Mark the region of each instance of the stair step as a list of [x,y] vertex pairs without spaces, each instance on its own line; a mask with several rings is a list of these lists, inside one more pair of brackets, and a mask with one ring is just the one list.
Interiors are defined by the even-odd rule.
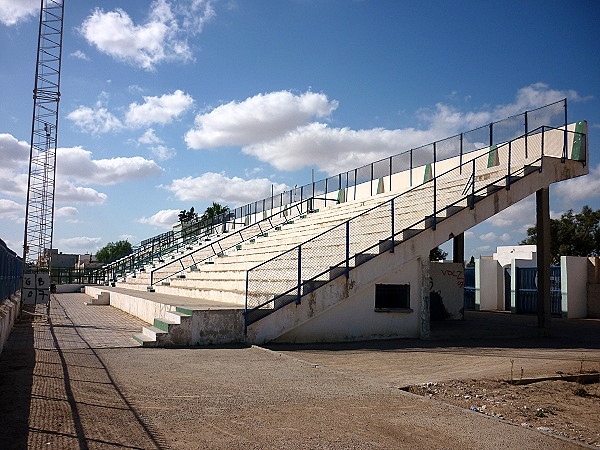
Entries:
[[158,336],[162,336],[168,334],[167,332],[156,327],[152,326],[145,326],[142,328],[142,332],[145,336],[149,336],[151,339],[156,340]]
[[378,255],[371,253],[359,253],[354,256],[355,262],[355,266],[358,266],[368,261]]
[[463,207],[459,206],[449,206],[445,210],[444,209],[446,218],[447,218],[455,214],[463,209]]
[[379,243],[379,254],[384,253],[387,251],[391,251],[395,246],[399,245],[402,241],[398,240],[394,240],[393,243],[391,239],[386,239],[388,240],[380,240]]
[[146,335],[141,333],[131,335],[133,336],[131,337],[139,343],[144,347],[148,347],[155,346],[157,342],[156,340]]
[[181,324],[182,322],[183,321],[192,317],[191,314],[185,313],[178,311],[169,311],[165,313],[165,319],[166,319],[176,324]]
[[494,185],[492,185],[487,187],[487,194],[489,195],[500,190],[504,188],[504,186]]
[[406,240],[411,237],[417,234],[422,231],[424,231],[421,229],[406,229],[402,231],[403,240]]
[[328,281],[312,280],[314,281],[307,281],[303,282],[302,289],[302,295],[305,295],[315,290],[328,283]]
[[169,332],[169,326],[172,325],[177,325],[181,322],[178,322],[164,318],[166,319],[161,319],[155,318],[154,321],[154,327],[159,329],[167,333]]

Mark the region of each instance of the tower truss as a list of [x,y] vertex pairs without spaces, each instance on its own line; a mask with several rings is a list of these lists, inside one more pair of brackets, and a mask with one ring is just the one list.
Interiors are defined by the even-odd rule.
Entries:
[[64,10],[64,0],[41,0],[35,84],[33,95],[34,103],[31,138],[30,155],[23,256],[24,273],[44,273],[49,274],[51,262],[50,258],[52,245],[54,210],[58,114],[60,95],[60,80]]

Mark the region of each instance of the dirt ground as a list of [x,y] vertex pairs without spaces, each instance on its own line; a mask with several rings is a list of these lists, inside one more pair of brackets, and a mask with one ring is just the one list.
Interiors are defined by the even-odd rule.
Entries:
[[551,433],[594,446],[600,447],[600,383],[581,383],[556,379],[536,382],[520,385],[498,380],[458,380],[439,383],[435,382],[410,386],[407,391],[443,402],[509,421],[521,426]]

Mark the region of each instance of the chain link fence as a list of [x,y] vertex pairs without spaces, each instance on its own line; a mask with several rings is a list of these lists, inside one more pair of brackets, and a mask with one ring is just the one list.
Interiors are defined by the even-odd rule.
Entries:
[[[510,189],[511,184],[525,176],[542,169],[543,156],[565,157],[568,145],[582,140],[585,154],[585,135],[576,131],[545,126],[522,133],[505,142],[491,145],[484,149],[459,155],[459,164],[435,175],[437,144],[426,146],[419,159],[427,168],[431,163],[430,176],[425,168],[422,183],[349,219],[279,255],[248,270],[246,274],[246,325],[251,324],[287,304],[300,301],[301,296],[311,292],[332,279],[347,274],[353,268],[407,240],[428,228],[435,228],[440,221],[467,207],[473,208],[475,203],[501,189]],[[518,121],[511,118],[498,127],[504,129],[505,137],[511,136]],[[449,150],[457,141],[453,139],[441,141],[440,150],[451,154]],[[586,161],[580,155],[577,160]],[[458,141],[465,141],[463,135]],[[393,168],[393,156],[390,163]]]

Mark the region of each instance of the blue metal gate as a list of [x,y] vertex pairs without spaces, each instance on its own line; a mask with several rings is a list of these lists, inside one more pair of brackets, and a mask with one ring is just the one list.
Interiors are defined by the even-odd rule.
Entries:
[[464,284],[464,308],[466,309],[475,310],[475,267],[465,267],[464,272],[465,279]]
[[[537,313],[537,267],[518,267],[516,273],[516,313]],[[551,314],[556,315],[561,315],[562,311],[561,276],[560,266],[552,266],[550,275],[551,287]]]

